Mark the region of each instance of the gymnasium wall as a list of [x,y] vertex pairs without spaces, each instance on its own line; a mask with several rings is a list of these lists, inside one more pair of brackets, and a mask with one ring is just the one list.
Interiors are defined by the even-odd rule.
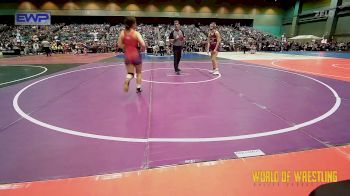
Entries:
[[[319,19],[315,18],[315,11],[327,10],[330,6],[331,0],[303,0],[301,7],[301,13],[299,18],[305,21],[299,23],[297,28],[297,34],[300,35],[310,34],[322,37],[324,35],[326,26],[326,19]],[[344,42],[350,41],[350,27],[349,23],[350,19],[350,13],[348,7],[346,13],[338,14],[338,19],[336,22],[336,28],[333,37],[338,41],[346,41]],[[281,33],[285,33],[287,37],[291,37],[291,31],[293,15],[293,11],[294,7],[292,6],[288,9],[287,9],[282,20],[282,28]],[[341,5],[350,5],[350,0],[343,0]],[[309,18],[310,20],[304,20]]]
[[328,8],[330,4],[331,0],[304,0],[302,4],[302,12],[308,12],[310,11],[319,9],[324,8]]
[[294,11],[294,6],[291,6],[287,9],[286,9],[283,15],[282,22],[281,30],[281,34],[285,33],[284,34],[288,37],[291,37],[292,23]]
[[298,34],[301,35],[313,35],[321,37],[323,36],[326,23],[326,21],[317,21],[315,22],[303,23],[299,24],[299,29]]
[[[338,21],[336,27],[334,38],[337,40],[346,42],[350,42],[350,24],[349,26],[350,20],[350,13],[346,14],[344,14],[339,16]],[[342,3],[342,5],[350,5],[350,0],[343,0]]]
[[336,27],[334,38],[339,41],[341,41],[350,42],[350,15],[346,15],[348,16],[342,16],[338,18],[338,21]]
[[[326,24],[326,20],[314,20],[316,21],[311,21],[299,23],[298,26],[297,34],[300,35],[309,35],[323,36],[325,31]],[[298,18],[301,19],[307,17],[312,17],[315,15],[314,11],[319,10],[327,9],[329,7],[330,3],[331,0],[303,0],[301,6],[301,16]],[[306,15],[311,13],[311,15],[306,16]]]
[[282,26],[281,32],[283,32],[284,33],[286,37],[291,37],[292,24],[286,24]]

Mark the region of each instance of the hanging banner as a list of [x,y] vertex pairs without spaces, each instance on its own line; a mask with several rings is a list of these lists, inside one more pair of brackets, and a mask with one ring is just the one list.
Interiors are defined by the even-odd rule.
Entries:
[[22,12],[20,13],[16,13],[15,16],[15,25],[51,25],[51,14],[48,12]]

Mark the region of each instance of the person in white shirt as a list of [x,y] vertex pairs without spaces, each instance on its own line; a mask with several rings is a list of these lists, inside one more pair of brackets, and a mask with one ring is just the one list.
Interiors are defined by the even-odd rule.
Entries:
[[47,56],[51,56],[50,44],[51,43],[46,40],[43,40],[42,43],[43,50],[44,50]]
[[39,44],[36,42],[34,42],[32,47],[33,49],[33,54],[38,54],[39,48]]
[[159,48],[158,45],[154,45],[153,48],[153,53],[154,55],[158,55]]
[[161,56],[165,56],[164,55],[165,47],[164,49],[165,44],[164,41],[160,40],[159,43],[159,51]]
[[97,33],[95,29],[93,33],[89,33],[92,34],[94,37],[94,41],[98,41],[98,36],[97,38],[98,32]]

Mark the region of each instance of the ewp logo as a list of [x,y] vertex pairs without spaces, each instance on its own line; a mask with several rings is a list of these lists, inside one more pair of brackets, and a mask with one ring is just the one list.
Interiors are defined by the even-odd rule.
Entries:
[[17,17],[17,22],[41,22],[45,20],[48,20],[49,19],[49,15],[47,14],[18,14]]
[[50,25],[51,23],[50,13],[16,13],[16,16],[15,21],[16,25]]

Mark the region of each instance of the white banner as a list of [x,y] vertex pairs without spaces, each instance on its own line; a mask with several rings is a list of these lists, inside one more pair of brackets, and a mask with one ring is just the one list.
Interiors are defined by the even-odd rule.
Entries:
[[240,158],[248,157],[257,156],[265,155],[265,153],[259,149],[256,149],[252,150],[242,151],[234,152],[237,157]]

